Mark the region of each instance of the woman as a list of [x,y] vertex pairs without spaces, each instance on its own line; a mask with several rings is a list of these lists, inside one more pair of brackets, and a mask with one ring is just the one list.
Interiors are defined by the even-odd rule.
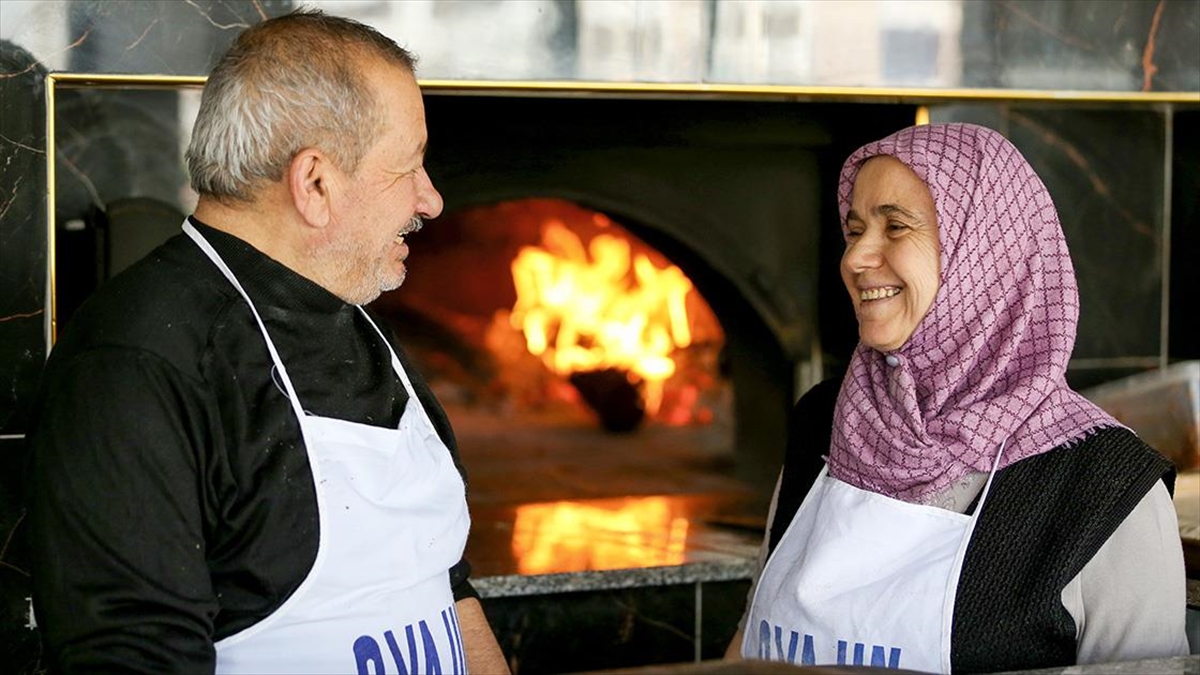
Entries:
[[750,608],[729,653],[801,664],[862,664],[931,672],[997,671],[1186,654],[1184,569],[1170,490],[1175,471],[1165,460],[1112,418],[1068,387],[1064,375],[1075,335],[1079,299],[1067,247],[1050,195],[1027,162],[1001,134],[976,125],[952,124],[912,127],[859,149],[844,163],[837,192],[846,246],[840,270],[858,319],[860,340],[843,381],[820,384],[799,401],[792,417],[788,450],[764,544],[765,565],[752,590]]

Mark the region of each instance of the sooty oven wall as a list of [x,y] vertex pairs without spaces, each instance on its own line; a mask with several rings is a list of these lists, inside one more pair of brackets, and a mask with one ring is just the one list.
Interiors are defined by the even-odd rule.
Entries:
[[426,166],[445,200],[447,211],[525,197],[559,197],[608,214],[681,267],[714,310],[726,334],[726,359],[735,397],[734,442],[738,477],[769,490],[778,472],[786,430],[786,415],[793,399],[796,366],[822,348],[836,362],[855,342],[853,320],[843,302],[836,267],[840,242],[833,188],[841,161],[857,146],[913,123],[913,106],[693,99],[517,97],[435,94],[425,96],[430,138]]

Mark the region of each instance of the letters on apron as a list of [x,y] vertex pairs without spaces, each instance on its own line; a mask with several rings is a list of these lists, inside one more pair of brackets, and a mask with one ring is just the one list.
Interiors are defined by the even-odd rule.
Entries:
[[470,524],[464,485],[449,452],[437,434],[395,353],[374,322],[370,322],[391,352],[391,364],[410,397],[397,428],[391,429],[305,414],[284,365],[253,303],[227,265],[198,231],[185,220],[184,229],[248,302],[300,425],[314,483],[320,528],[317,557],[305,580],[275,612],[258,623],[217,643],[217,673],[466,673],[465,652],[447,572],[462,557]]
[[970,536],[986,499],[1003,449],[1003,444],[973,515],[969,516],[926,505],[908,503],[852,486],[821,472],[765,566],[752,601],[741,648],[743,657],[810,665],[858,665],[949,673],[952,618],[958,581]]

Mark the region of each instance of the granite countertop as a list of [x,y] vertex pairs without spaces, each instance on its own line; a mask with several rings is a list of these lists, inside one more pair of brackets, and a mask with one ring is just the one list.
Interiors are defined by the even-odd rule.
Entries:
[[472,583],[484,598],[748,579],[754,573],[765,521],[765,509],[743,493],[668,495],[558,501],[472,509],[473,527],[466,554],[473,566]]

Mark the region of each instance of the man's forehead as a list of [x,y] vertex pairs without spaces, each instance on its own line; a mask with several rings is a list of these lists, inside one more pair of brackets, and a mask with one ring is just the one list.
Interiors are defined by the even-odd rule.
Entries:
[[392,66],[392,73],[376,73],[372,79],[378,105],[382,107],[382,115],[384,126],[383,133],[393,137],[393,143],[404,143],[404,152],[422,151],[427,141],[427,133],[422,95],[413,75],[396,66]]

